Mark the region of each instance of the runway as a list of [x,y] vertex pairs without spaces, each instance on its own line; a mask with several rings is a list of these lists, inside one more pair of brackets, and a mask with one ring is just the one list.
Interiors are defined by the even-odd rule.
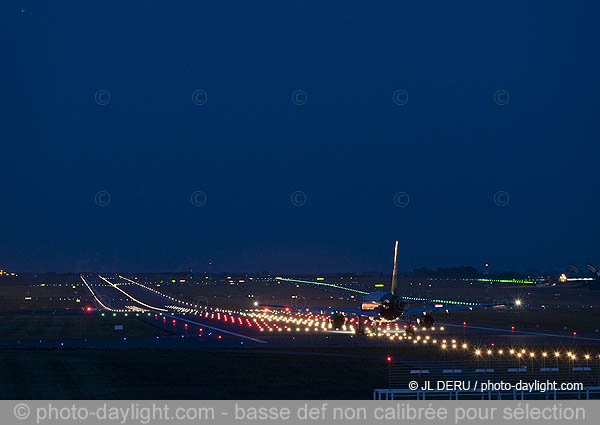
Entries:
[[[465,347],[554,347],[600,346],[600,338],[582,334],[576,336],[542,329],[507,329],[495,325],[454,323],[450,321],[438,322],[432,329],[417,332],[413,337],[407,337],[399,324],[376,324],[371,322],[365,327],[372,336],[366,337],[355,335],[356,322],[349,318],[343,330],[333,330],[328,316],[309,313],[250,311],[235,311],[206,308],[159,291],[156,287],[136,281],[124,276],[87,277],[88,287],[106,306],[119,311],[141,311],[143,320],[168,332],[180,340],[176,345],[181,345],[184,339],[187,346],[208,347],[247,345],[289,348],[303,346],[340,347],[344,346],[363,347],[400,347],[404,346],[449,349]],[[167,338],[158,344],[174,345]],[[157,346],[157,341],[152,341],[151,346]],[[197,343],[188,342],[197,338]]]

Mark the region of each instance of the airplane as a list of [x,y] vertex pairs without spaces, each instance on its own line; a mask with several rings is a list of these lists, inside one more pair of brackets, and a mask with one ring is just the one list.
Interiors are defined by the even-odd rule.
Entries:
[[364,296],[360,308],[314,307],[294,307],[278,305],[262,305],[266,307],[283,308],[288,311],[292,308],[304,311],[311,311],[321,313],[325,311],[333,312],[332,324],[334,329],[338,330],[342,328],[346,321],[348,315],[355,315],[358,319],[358,335],[363,333],[362,326],[365,318],[368,317],[377,322],[396,322],[400,320],[404,321],[407,325],[405,332],[410,335],[414,334],[414,323],[421,327],[430,328],[436,323],[430,313],[436,311],[445,311],[469,309],[498,306],[498,304],[487,304],[475,302],[464,302],[437,300],[430,302],[431,306],[412,307],[408,305],[414,298],[401,295],[398,289],[397,264],[398,254],[398,241],[395,241],[394,260],[391,288],[389,292],[381,291],[372,292]]

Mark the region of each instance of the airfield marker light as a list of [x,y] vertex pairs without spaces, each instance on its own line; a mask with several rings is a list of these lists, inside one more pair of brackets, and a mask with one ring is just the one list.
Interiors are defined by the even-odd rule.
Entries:
[[501,349],[499,349],[498,352],[499,355],[502,355],[503,354],[503,350]]
[[517,357],[520,358],[522,357],[522,353],[517,353]]
[[547,353],[546,352],[542,352],[542,357],[545,357],[543,358],[547,357]]
[[510,349],[509,352],[510,354],[514,354],[515,352],[515,350],[514,349]]
[[92,309],[89,305],[87,308],[86,306],[86,311],[89,312],[93,311],[92,310]]
[[447,345],[446,344],[442,344],[441,348],[444,349],[446,349]]
[[515,326],[513,324],[511,327],[512,332],[513,331],[515,330]]
[[478,348],[476,351],[475,349],[475,354],[476,356],[480,356],[481,354],[481,352]]
[[560,353],[559,352],[555,352],[554,355],[557,359],[560,355]]
[[589,360],[590,356],[591,355],[587,354],[584,356],[586,360]]
[[467,349],[467,347],[468,347],[466,343],[463,343],[462,346],[463,349]]
[[576,337],[577,333],[575,331],[572,333],[574,337],[575,335]]
[[517,306],[521,306],[522,302],[520,299],[516,299],[518,300],[515,300],[515,305]]
[[466,321],[463,321],[463,326],[466,326]]
[[492,350],[488,349],[487,352],[488,355],[492,355]]
[[531,358],[534,358],[535,357],[535,353],[533,352],[531,352],[530,355]]
[[572,356],[572,353],[571,352],[567,352],[567,356],[570,357]]

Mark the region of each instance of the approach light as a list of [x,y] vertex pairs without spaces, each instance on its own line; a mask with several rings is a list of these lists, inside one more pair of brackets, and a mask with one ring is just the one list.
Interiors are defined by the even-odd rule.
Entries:
[[518,300],[515,300],[515,305],[520,306],[521,306],[522,302],[520,299],[516,299]]

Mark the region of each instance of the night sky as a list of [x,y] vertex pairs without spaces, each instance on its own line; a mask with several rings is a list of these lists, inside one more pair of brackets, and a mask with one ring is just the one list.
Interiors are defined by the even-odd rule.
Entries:
[[400,240],[400,268],[490,264],[491,270],[558,270],[571,264],[600,263],[598,212],[600,101],[598,2],[496,1],[217,1],[1,1],[0,202],[0,268],[10,271],[203,271],[211,260],[215,271],[326,272],[335,271],[390,271],[395,238]]

